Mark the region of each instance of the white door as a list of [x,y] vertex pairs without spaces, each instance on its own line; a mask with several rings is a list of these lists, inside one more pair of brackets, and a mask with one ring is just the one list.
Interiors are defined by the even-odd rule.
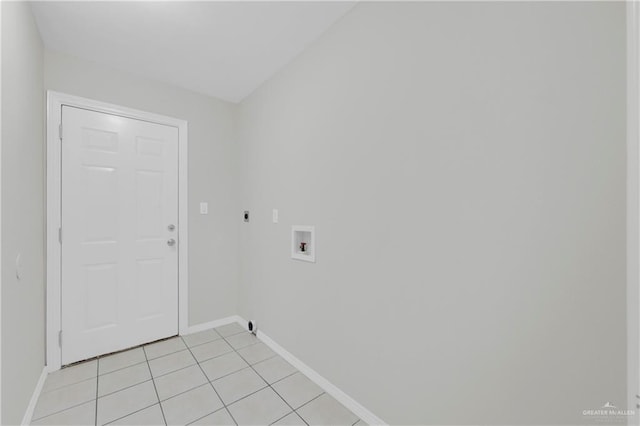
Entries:
[[72,107],[62,106],[63,139],[61,143],[62,173],[62,244],[61,287],[62,365],[178,334],[178,128]]

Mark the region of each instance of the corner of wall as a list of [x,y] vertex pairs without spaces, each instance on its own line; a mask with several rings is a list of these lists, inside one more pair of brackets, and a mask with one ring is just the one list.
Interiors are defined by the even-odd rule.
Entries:
[[44,276],[44,97],[43,44],[28,2],[2,2],[2,164],[2,223],[2,326],[1,335],[2,345],[1,400],[3,424],[19,424],[28,408],[44,366],[44,291],[45,287]]

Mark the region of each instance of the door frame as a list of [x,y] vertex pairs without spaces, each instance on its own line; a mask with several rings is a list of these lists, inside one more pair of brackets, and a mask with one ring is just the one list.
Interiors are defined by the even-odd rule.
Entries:
[[60,143],[61,111],[62,106],[70,106],[174,127],[178,128],[178,242],[179,246],[178,265],[178,332],[183,335],[188,329],[188,121],[129,108],[99,101],[47,90],[46,155],[46,310],[46,364],[49,371],[61,369],[61,347],[59,343],[59,333],[61,329],[61,247],[59,239],[59,229],[61,225],[61,149]]
[[[626,87],[627,99],[627,216],[626,224],[627,228],[627,290],[626,294],[627,310],[627,375],[629,379],[627,383],[627,409],[637,411],[640,406],[640,367],[638,363],[640,358],[640,201],[640,7],[636,1],[626,1],[627,45],[627,83]],[[628,424],[637,424],[637,415],[628,417]]]

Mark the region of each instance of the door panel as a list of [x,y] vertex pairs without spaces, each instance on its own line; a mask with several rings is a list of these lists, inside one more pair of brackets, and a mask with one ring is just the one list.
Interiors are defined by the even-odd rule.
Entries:
[[117,309],[117,265],[113,263],[107,264],[88,265],[84,267],[84,273],[86,297],[86,305],[83,309],[85,317],[85,331],[95,330],[108,327],[112,327],[116,325],[118,316]]
[[[65,106],[61,109],[64,137],[62,144],[62,328],[63,334],[62,365],[178,334],[178,244],[170,246],[166,243],[171,237],[177,241],[178,199],[178,128]],[[167,226],[171,224],[176,226],[172,232]]]

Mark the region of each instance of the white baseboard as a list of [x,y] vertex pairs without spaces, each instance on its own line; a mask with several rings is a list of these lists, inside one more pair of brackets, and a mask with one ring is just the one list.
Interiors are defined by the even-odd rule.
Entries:
[[[329,381],[296,357],[274,341],[259,329],[256,336],[270,348],[320,387],[326,392],[350,410],[362,420],[370,425],[387,425],[384,421],[371,412]],[[247,321],[237,315],[237,322],[245,328]]]
[[37,403],[42,390],[49,371],[48,367],[44,365],[43,370],[37,383],[26,411],[22,420],[21,425],[30,425],[35,409]]
[[242,318],[236,315],[237,316],[231,316],[224,318],[188,327],[185,335],[191,334],[210,329],[218,327],[236,322],[240,323],[244,326],[246,326],[246,320],[243,325],[242,322],[243,322]]

